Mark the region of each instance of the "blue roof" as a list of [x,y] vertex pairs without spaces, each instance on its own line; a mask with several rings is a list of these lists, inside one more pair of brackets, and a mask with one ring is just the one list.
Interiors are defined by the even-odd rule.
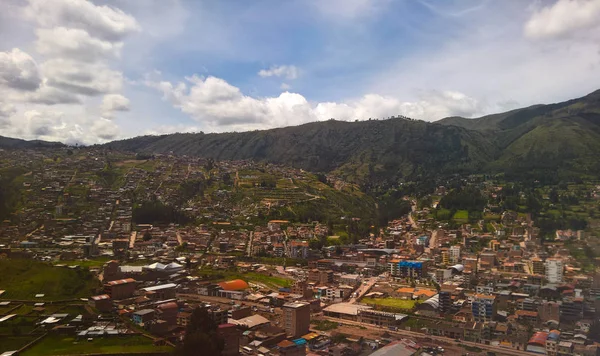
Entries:
[[403,267],[418,268],[422,268],[422,262],[414,261],[400,261],[398,264],[399,267]]
[[292,342],[293,342],[297,345],[303,345],[307,344],[307,343],[306,339],[300,338],[298,339],[292,340]]

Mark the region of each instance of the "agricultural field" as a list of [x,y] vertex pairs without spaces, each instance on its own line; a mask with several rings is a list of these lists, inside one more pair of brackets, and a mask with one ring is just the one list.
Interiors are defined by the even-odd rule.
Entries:
[[45,301],[66,300],[84,297],[88,297],[94,293],[96,288],[99,287],[99,282],[87,269],[83,268],[72,269],[65,267],[55,267],[46,263],[30,260],[0,260],[0,286],[6,291],[1,297],[2,299],[23,300],[36,300],[35,296],[38,294],[45,294],[39,301]]
[[167,353],[173,351],[173,348],[169,346],[154,346],[152,340],[143,336],[124,336],[108,338],[97,338],[92,341],[82,340],[77,340],[71,337],[65,337],[56,335],[46,337],[24,352],[19,354],[23,356],[67,355],[94,354],[119,354],[136,353],[140,354],[147,353],[163,352]]

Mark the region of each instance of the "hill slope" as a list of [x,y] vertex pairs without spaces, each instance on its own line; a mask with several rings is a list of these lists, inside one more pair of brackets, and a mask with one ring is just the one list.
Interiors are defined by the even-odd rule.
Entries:
[[57,142],[52,142],[37,140],[31,140],[31,141],[19,139],[0,136],[0,148],[5,149],[20,149],[43,148],[48,148],[52,147],[55,148],[64,146],[64,144]]
[[251,159],[289,165],[313,171],[331,171],[336,170],[352,181],[362,181],[366,179],[385,180],[412,177],[429,172],[450,172],[469,171],[482,168],[495,154],[494,148],[489,146],[481,133],[458,127],[451,127],[401,118],[387,120],[353,122],[335,121],[317,122],[294,127],[238,133],[210,134],[177,134],[158,136],[147,136],[109,143],[105,147],[138,152],[163,153],[173,152],[177,154],[197,155],[222,160],[232,160]]
[[440,174],[549,170],[600,174],[600,165],[592,158],[600,153],[600,90],[584,97],[557,104],[538,105],[474,119],[453,117],[430,123],[403,118],[354,122],[335,121],[317,122],[299,126],[252,132],[216,134],[179,134],[139,137],[105,144],[109,148],[138,152],[187,154],[224,160],[250,159],[290,165],[313,171],[335,171],[350,181],[380,183]]

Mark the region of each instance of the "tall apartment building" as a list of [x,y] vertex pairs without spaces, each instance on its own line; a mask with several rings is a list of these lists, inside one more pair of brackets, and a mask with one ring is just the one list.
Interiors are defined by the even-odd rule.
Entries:
[[393,260],[389,263],[389,267],[391,275],[395,277],[408,278],[415,278],[420,279],[427,275],[427,262],[423,261],[411,261],[397,260]]
[[449,261],[451,264],[455,264],[460,263],[461,259],[460,258],[461,253],[461,249],[460,245],[453,245],[455,246],[451,246],[449,250]]
[[562,260],[553,258],[548,258],[545,263],[545,272],[546,278],[549,283],[563,283],[563,272],[564,266]]
[[495,296],[489,295],[477,294],[474,299],[472,303],[472,312],[474,320],[480,322],[488,322],[493,320],[496,314],[496,300]]
[[295,302],[293,303],[287,303],[282,306],[283,316],[283,326],[288,336],[293,338],[297,338],[308,333],[310,325],[310,303]]
[[544,275],[545,275],[545,266],[543,260],[538,257],[532,257],[530,261],[530,269],[533,274]]

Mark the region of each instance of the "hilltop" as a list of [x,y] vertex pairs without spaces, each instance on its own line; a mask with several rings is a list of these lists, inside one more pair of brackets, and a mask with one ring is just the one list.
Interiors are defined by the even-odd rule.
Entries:
[[584,97],[556,104],[538,105],[473,119],[450,117],[432,123],[400,117],[383,120],[349,122],[332,120],[270,130],[234,133],[211,134],[197,133],[145,136],[108,143],[105,147],[120,150],[151,153],[171,153],[227,160],[248,159],[283,164],[318,172],[333,172],[352,182],[373,184],[415,179],[426,176],[460,173],[521,173],[523,169],[542,174],[546,171],[596,175],[600,174],[600,166],[594,158],[600,151],[600,90]]

